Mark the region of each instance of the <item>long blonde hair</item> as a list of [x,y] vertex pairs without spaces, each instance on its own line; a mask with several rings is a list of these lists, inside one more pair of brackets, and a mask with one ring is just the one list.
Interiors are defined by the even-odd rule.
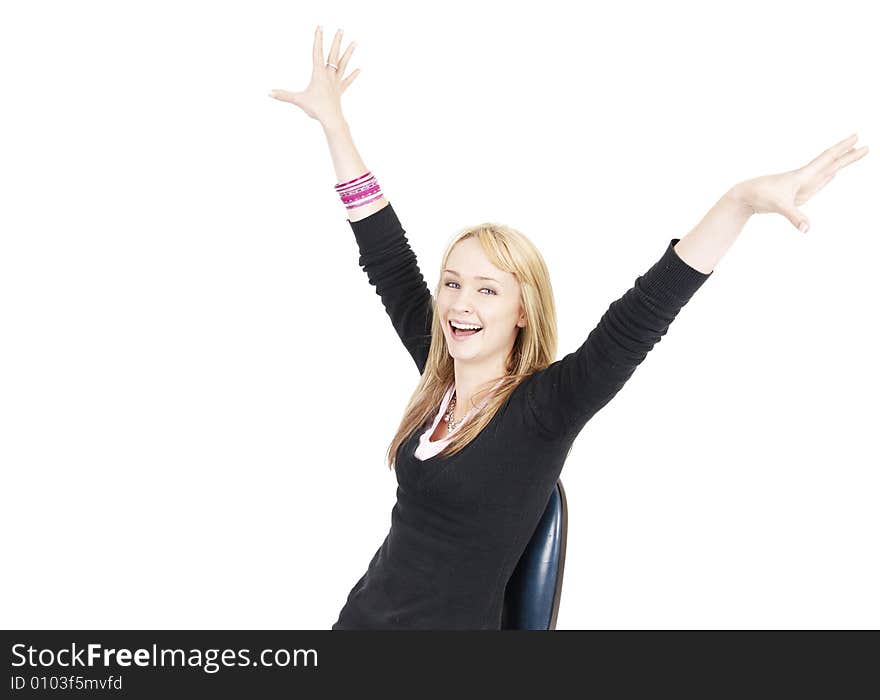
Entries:
[[[526,326],[520,328],[506,363],[506,376],[486,382],[473,397],[475,405],[483,400],[496,382],[501,381],[484,407],[465,422],[439,454],[445,456],[452,456],[470,443],[491,420],[513,390],[531,374],[550,365],[555,359],[557,347],[557,324],[555,303],[548,271],[540,252],[528,238],[517,230],[502,224],[486,222],[459,231],[450,242],[442,258],[441,271],[446,268],[448,259],[456,244],[468,238],[475,238],[491,262],[498,268],[514,275],[521,288],[520,302],[526,318]],[[386,455],[389,468],[395,469],[397,452],[415,429],[424,429],[426,421],[435,417],[445,394],[454,381],[454,361],[449,352],[441,318],[437,311],[437,299],[442,281],[441,273],[432,301],[431,341],[425,368],[418,384],[411,397]]]

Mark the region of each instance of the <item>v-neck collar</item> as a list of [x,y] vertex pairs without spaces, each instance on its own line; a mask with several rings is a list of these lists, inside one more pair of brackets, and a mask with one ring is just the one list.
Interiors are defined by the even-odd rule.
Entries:
[[454,381],[445,393],[439,410],[430,427],[420,434],[417,452],[431,456],[436,455],[452,438],[474,413],[480,410],[487,404],[495,390],[503,381],[505,377],[501,377],[490,390],[482,401],[468,412],[464,418],[459,420],[454,429],[441,439],[434,441],[430,439],[447,410],[455,389]]

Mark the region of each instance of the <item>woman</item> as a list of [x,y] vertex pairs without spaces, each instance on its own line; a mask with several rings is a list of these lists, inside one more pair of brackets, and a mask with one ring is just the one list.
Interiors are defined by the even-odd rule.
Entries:
[[582,346],[556,362],[556,314],[548,272],[540,253],[526,237],[510,227],[488,222],[464,229],[453,239],[442,259],[440,282],[432,299],[396,214],[357,153],[341,110],[341,97],[360,70],[343,79],[355,42],[339,58],[342,30],[337,31],[325,64],[320,26],[314,36],[312,81],[304,92],[272,91],[271,96],[295,104],[323,125],[338,179],[336,189],[347,209],[363,267],[422,376],[386,455],[399,483],[391,529],[360,580],[353,587],[333,629],[500,629],[505,587],[542,514],[575,438],[589,419],[618,393],[690,298],[705,281],[753,213],[780,213],[805,234],[810,224],[798,207],[820,190],[840,169],[865,155],[867,148],[854,150],[855,135],[835,145],[800,169],[744,181],[731,188],[684,239],[672,239],[659,260],[620,298],[612,303]]

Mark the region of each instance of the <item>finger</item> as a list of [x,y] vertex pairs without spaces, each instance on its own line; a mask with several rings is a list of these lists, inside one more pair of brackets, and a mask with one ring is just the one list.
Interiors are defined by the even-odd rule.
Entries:
[[323,66],[324,62],[322,40],[322,27],[318,26],[315,31],[313,47],[313,68],[316,69]]
[[793,207],[784,206],[780,208],[782,213],[793,225],[804,233],[806,233],[809,228],[809,221],[804,213]]
[[848,165],[858,160],[868,153],[868,147],[863,147],[859,149],[852,149],[834,161],[833,166],[835,172]]
[[360,73],[360,69],[355,69],[352,73],[343,80],[341,85],[342,85],[341,89],[343,93],[348,87]]
[[298,104],[297,99],[297,93],[289,91],[279,89],[275,89],[269,92],[269,96],[282,101],[289,102],[294,104]]
[[809,163],[807,167],[817,171],[825,168],[850,149],[857,139],[857,134],[852,134],[851,136],[829,148]]
[[[343,31],[342,29],[338,29],[334,37],[329,56],[328,61],[336,65],[338,65],[339,48],[341,41]],[[339,73],[338,69],[336,73]]]
[[343,75],[346,69],[347,64],[355,47],[357,46],[356,42],[352,42],[348,47],[338,63],[338,68],[337,75]]

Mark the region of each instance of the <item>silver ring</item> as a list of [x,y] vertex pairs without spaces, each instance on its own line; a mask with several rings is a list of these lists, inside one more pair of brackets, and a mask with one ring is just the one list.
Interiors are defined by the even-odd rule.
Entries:
[[338,69],[338,66],[327,61],[326,66],[331,67],[335,69]]

